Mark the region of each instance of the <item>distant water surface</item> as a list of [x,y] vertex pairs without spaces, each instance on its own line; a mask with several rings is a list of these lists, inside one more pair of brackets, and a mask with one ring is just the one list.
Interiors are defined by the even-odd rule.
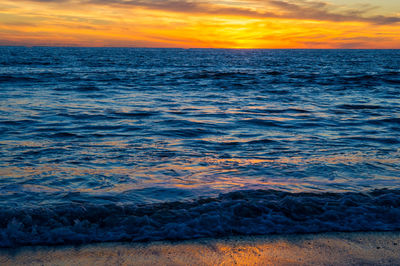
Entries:
[[[59,228],[53,224],[41,229],[19,217],[24,213],[30,217],[37,217],[29,212],[39,207],[51,219],[53,210],[73,210],[94,206],[110,210],[119,206],[153,206],[175,201],[186,202],[203,198],[227,200],[230,191],[246,190],[244,199],[265,200],[273,195],[285,196],[305,192],[330,192],[342,199],[353,193],[358,197],[375,189],[387,189],[383,196],[396,206],[400,182],[400,50],[249,50],[171,49],[0,47],[0,205],[3,209],[0,239],[3,246],[19,243],[17,235],[27,243],[56,243],[60,232],[43,236],[47,228]],[[383,226],[355,228],[345,222],[342,227],[318,227],[313,231],[382,229],[390,229],[390,222],[378,219]],[[116,237],[95,236],[86,229],[87,238],[71,237],[75,241],[94,241],[132,239],[131,235],[125,231]],[[74,214],[68,219],[71,226],[92,216]],[[162,231],[156,238],[144,233],[143,239],[175,238]],[[312,231],[291,226],[293,230],[278,228],[273,232]],[[188,234],[186,238],[205,236],[200,232]],[[257,189],[269,196],[253,196]],[[136,210],[129,215],[147,216]],[[128,221],[114,226],[107,227],[109,232]],[[144,228],[135,220],[133,228]],[[267,223],[257,220],[258,229]],[[236,229],[238,233],[253,233]],[[59,237],[65,242],[70,241],[65,237]],[[367,201],[375,208],[377,203]],[[219,232],[208,236],[226,234]],[[322,202],[328,199],[316,198]]]

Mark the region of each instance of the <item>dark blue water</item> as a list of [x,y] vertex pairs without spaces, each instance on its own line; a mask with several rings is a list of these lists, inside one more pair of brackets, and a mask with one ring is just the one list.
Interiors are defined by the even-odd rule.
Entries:
[[254,50],[79,48],[46,48],[0,47],[0,246],[74,243],[98,241],[170,239],[183,239],[210,236],[304,232],[374,230],[400,230],[400,50]]

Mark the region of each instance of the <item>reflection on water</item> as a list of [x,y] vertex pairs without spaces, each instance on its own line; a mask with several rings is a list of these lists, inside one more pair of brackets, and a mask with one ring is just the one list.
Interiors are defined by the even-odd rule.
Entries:
[[[73,192],[120,196],[117,200],[148,202],[207,196],[238,189],[276,189],[294,192],[309,191],[354,191],[378,188],[400,188],[399,144],[400,104],[398,92],[400,79],[399,65],[400,51],[313,51],[247,50],[239,53],[229,50],[119,49],[41,48],[12,48],[2,47],[0,55],[0,99],[1,157],[0,204],[23,204],[21,199],[29,198],[30,202],[67,201],[61,197],[49,198],[44,194],[56,192]],[[33,58],[42,58],[37,64],[30,63]]]

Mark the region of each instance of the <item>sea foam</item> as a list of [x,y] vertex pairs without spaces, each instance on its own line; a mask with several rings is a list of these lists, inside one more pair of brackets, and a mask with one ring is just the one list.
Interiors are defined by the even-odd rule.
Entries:
[[271,190],[248,190],[222,194],[215,198],[202,198],[190,201],[138,205],[122,204],[109,204],[101,205],[72,203],[25,209],[1,209],[0,247],[13,247],[23,245],[37,245],[70,244],[111,241],[179,240],[206,237],[215,237],[237,235],[247,235],[343,231],[400,230],[400,190],[376,190],[365,193],[293,193]]

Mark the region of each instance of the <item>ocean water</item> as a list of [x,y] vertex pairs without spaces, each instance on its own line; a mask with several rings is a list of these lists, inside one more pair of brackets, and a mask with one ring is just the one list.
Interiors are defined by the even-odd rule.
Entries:
[[255,50],[185,49],[0,47],[0,247],[24,245],[84,243],[98,241],[133,241],[211,237],[241,234],[259,234],[339,231],[400,230],[400,50]]

